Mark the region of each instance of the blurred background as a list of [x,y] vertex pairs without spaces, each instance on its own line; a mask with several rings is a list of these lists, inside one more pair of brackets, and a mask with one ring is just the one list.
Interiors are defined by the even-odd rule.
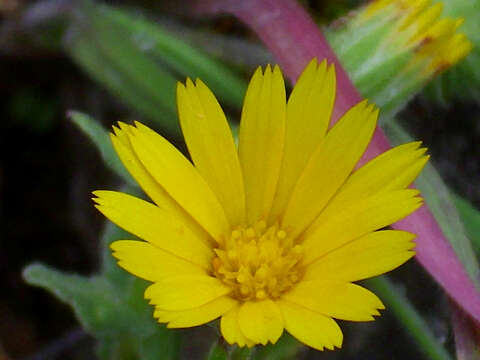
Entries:
[[[195,76],[211,69],[210,61],[226,71],[216,80],[212,77],[209,84],[221,98],[230,119],[239,120],[238,104],[243,95],[244,85],[256,66],[275,61],[252,33],[233,17],[225,16],[210,19],[188,16],[187,5],[174,1],[120,1],[89,4],[65,0],[0,0],[0,216],[3,232],[0,239],[0,359],[90,359],[95,357],[95,340],[82,329],[71,308],[44,290],[26,284],[22,277],[22,268],[33,262],[40,262],[63,271],[89,276],[100,271],[102,258],[99,248],[104,219],[93,207],[90,199],[92,190],[117,188],[125,182],[108,167],[108,154],[99,152],[86,133],[95,139],[95,131],[85,123],[72,121],[67,112],[73,110],[88,114],[107,129],[115,122],[139,120],[149,124],[183,148],[176,123],[173,84],[187,75]],[[440,101],[430,93],[417,95],[398,116],[414,138],[424,141],[432,155],[433,162],[450,188],[480,207],[478,184],[480,169],[480,108],[477,96],[466,86],[464,92]],[[347,334],[343,351],[320,353],[304,349],[293,357],[305,359],[427,359],[391,312],[386,311],[375,323],[341,323]],[[453,353],[453,335],[449,323],[448,300],[439,288],[416,262],[411,261],[392,276],[423,316],[439,341]],[[359,0],[306,0],[301,2],[321,25],[330,24],[363,2]],[[193,354],[206,350],[215,330],[176,330],[188,345],[181,348],[183,358],[196,358]],[[170,46],[181,48],[199,67],[175,66],[175,59],[156,52]],[[156,44],[141,35],[149,31],[144,23],[129,23],[128,15],[147,20],[161,29]],[[223,76],[230,76],[231,89],[221,88]],[[123,43],[128,26],[138,29]],[[123,9],[117,17],[109,9]],[[150,73],[150,66],[161,70]]]

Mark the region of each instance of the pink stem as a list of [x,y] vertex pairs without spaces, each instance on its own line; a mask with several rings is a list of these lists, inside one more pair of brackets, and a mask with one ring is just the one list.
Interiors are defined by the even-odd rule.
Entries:
[[[293,0],[197,0],[192,3],[197,14],[207,15],[222,12],[233,14],[254,30],[275,56],[287,77],[294,83],[307,63],[314,57],[321,59],[325,58],[336,66],[337,78],[337,94],[333,118],[335,122],[343,113],[361,100],[361,96],[354,86],[331,48],[317,26],[303,8]],[[407,230],[417,234],[416,258],[422,265],[463,309],[478,321],[480,321],[480,293],[472,281],[428,208],[423,206],[413,214],[392,226],[397,229]],[[381,129],[377,127],[370,145],[361,161],[364,162],[392,147]]]

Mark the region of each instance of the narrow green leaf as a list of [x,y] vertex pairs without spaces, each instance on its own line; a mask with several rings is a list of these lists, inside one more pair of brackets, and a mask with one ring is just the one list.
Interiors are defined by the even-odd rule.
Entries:
[[180,131],[176,115],[175,90],[177,79],[182,81],[186,77],[199,77],[210,86],[217,95],[229,105],[240,106],[246,87],[244,80],[220,62],[173,36],[157,24],[112,7],[102,6],[87,2],[79,11],[80,15],[75,18],[64,42],[67,51],[77,64],[83,68],[96,80],[101,83],[133,109],[158,126],[169,135],[180,137]]
[[108,89],[113,94],[118,97],[125,103],[149,120],[155,122],[163,120],[159,116],[166,116],[170,111],[163,113],[159,106],[148,97],[143,96],[144,91],[138,89],[142,84],[136,84],[124,73],[122,69],[99,48],[95,41],[92,41],[90,33],[76,28],[75,23],[72,27],[73,36],[70,36],[68,41],[65,41],[67,51],[74,61],[89,74],[92,78],[100,83]]
[[463,198],[455,194],[454,198],[455,204],[458,210],[467,232],[472,242],[472,244],[475,250],[476,254],[480,254],[480,211],[473,206],[470,202]]
[[446,350],[439,343],[428,326],[409,301],[395,286],[385,275],[380,277],[374,278],[365,281],[368,286],[388,304],[388,308],[392,310],[400,322],[419,345],[420,349],[432,360],[453,360]]
[[95,5],[86,3],[81,16],[73,24],[65,44],[67,50],[79,65],[85,67],[95,79],[103,84],[135,109],[157,124],[164,131],[171,135],[180,136],[180,131],[176,115],[175,92],[176,80],[174,76],[156,63],[142,52],[132,41],[132,34],[126,29],[111,21],[101,8]]
[[74,111],[70,111],[68,114],[69,118],[86,134],[95,145],[100,153],[103,160],[108,167],[128,183],[134,185],[135,182],[121,162],[115,151],[111,142],[107,131],[95,120],[89,116],[80,112]]
[[170,34],[160,26],[139,16],[133,16],[129,13],[115,8],[109,8],[103,7],[105,16],[108,16],[111,21],[126,29],[130,33],[134,43],[153,59],[159,63],[163,63],[169,68],[182,75],[194,78],[199,77],[212,89],[215,94],[228,104],[234,106],[240,106],[246,89],[246,85],[245,81],[220,62],[213,59],[201,51],[191,46],[180,39]]

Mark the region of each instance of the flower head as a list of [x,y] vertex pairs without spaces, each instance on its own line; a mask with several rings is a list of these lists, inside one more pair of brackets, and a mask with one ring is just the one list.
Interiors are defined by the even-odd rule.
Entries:
[[432,0],[374,0],[359,9],[332,31],[326,33],[329,41],[359,92],[381,106],[383,117],[386,121],[397,112],[434,77],[458,63],[468,55],[472,48],[472,43],[459,29],[464,22],[463,18],[454,18],[442,15],[443,5],[440,1],[432,5]]
[[285,330],[304,343],[317,349],[341,347],[343,335],[335,320],[370,321],[385,307],[374,294],[353,282],[384,273],[400,265],[413,256],[414,235],[403,231],[379,230],[408,215],[421,205],[417,190],[407,188],[428,160],[418,142],[397,146],[357,169],[356,165],[367,146],[375,128],[379,110],[364,101],[353,107],[332,127],[330,121],[335,95],[335,72],[332,66],[312,60],[302,74],[287,103],[283,78],[278,66],[256,70],[245,96],[240,127],[238,150],[222,109],[206,85],[199,80],[178,85],[177,92],[179,118],[192,163],[165,139],[142,124],[128,125],[120,123],[110,138],[122,161],[153,203],[122,193],[110,191],[95,191],[96,207],[113,222],[143,240],[118,240],[111,245],[120,266],[135,275],[152,282],[145,292],[145,296],[155,308],[154,317],[171,328],[197,326],[221,317],[221,332],[228,343],[249,346],[276,342]]
[[454,65],[465,57],[472,50],[472,44],[463,33],[457,31],[463,22],[463,18],[442,17],[443,3],[439,2],[432,5],[430,0],[377,0],[370,3],[360,15],[361,22],[373,18],[381,17],[393,24],[390,34],[385,40],[385,47],[394,51],[403,51],[414,50],[413,63],[425,66],[425,75],[429,76],[433,73],[438,73]]

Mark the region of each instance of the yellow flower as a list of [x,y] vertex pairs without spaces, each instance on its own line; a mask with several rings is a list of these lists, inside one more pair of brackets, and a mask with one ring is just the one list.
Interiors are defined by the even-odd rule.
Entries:
[[432,5],[430,0],[375,0],[365,7],[365,11],[360,13],[360,21],[366,21],[374,16],[392,18],[387,20],[394,25],[394,29],[386,40],[387,46],[393,49],[413,49],[416,55],[413,59],[413,64],[426,63],[425,75],[429,76],[434,73],[438,73],[454,65],[464,58],[472,50],[472,44],[464,34],[458,31],[464,20],[460,18],[442,17],[443,3],[439,2]]
[[335,320],[370,321],[385,307],[374,294],[353,282],[384,273],[400,265],[413,256],[414,235],[403,231],[379,230],[408,215],[421,205],[417,190],[407,189],[427,161],[425,150],[416,142],[399,146],[379,156],[359,169],[354,169],[370,140],[376,125],[378,109],[364,101],[353,107],[333,127],[329,126],[335,95],[335,69],[313,60],[305,70],[294,89],[287,104],[283,77],[278,67],[256,70],[248,88],[242,111],[238,150],[222,109],[209,89],[199,80],[178,85],[177,92],[179,118],[193,164],[164,138],[140,123],[133,126],[120,123],[111,136],[114,147],[126,167],[154,203],[113,191],[95,191],[96,207],[113,222],[145,241],[119,240],[111,245],[120,266],[135,275],[152,282],[145,292],[145,296],[155,308],[154,317],[171,328],[198,326],[219,318],[222,335],[229,344],[248,345],[275,343],[285,330],[302,342],[316,349],[341,347],[343,335]]

